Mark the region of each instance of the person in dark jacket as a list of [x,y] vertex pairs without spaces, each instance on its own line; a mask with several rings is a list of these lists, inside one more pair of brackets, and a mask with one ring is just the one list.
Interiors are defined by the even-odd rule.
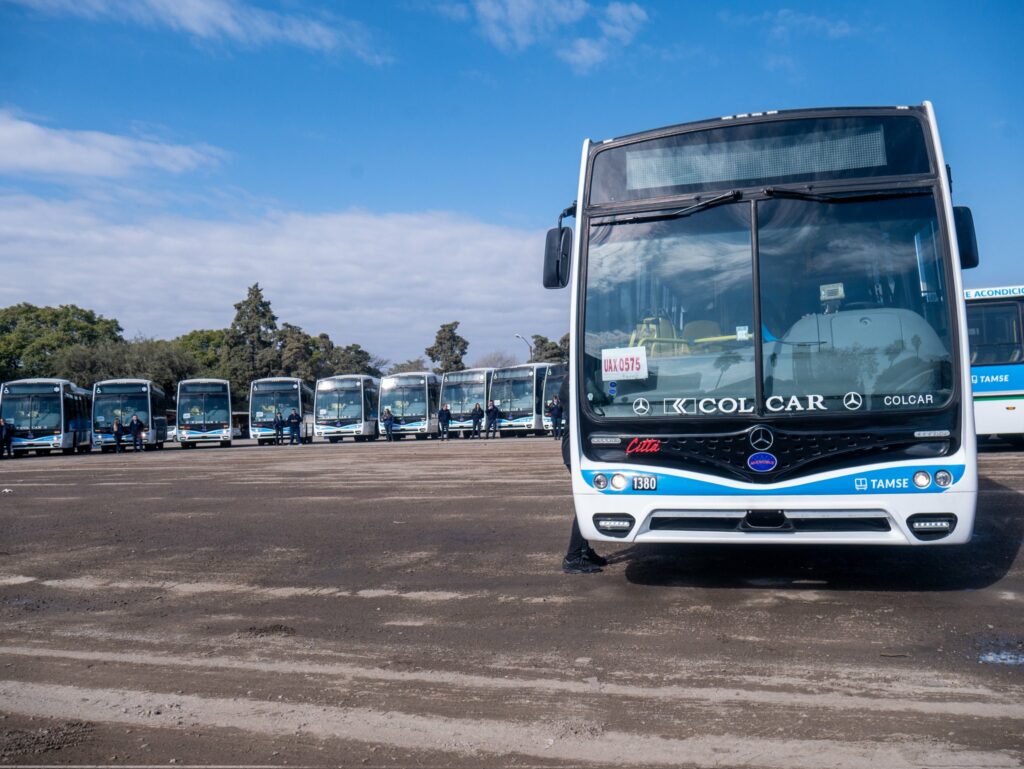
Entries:
[[471,438],[475,438],[479,439],[481,436],[481,425],[484,415],[484,411],[479,403],[476,403],[471,413],[472,427]]
[[0,418],[0,459],[3,459],[9,453],[9,446],[8,437],[12,435],[12,429],[3,418]]
[[276,411],[273,422],[273,426],[275,435],[275,445],[282,445],[284,442],[284,427],[286,423],[280,411]]
[[385,432],[386,441],[390,442],[394,440],[393,433],[393,429],[395,422],[394,416],[390,409],[386,407],[383,412],[380,419]]
[[123,442],[126,434],[126,429],[119,419],[115,418],[112,427],[112,436],[114,440],[115,448],[115,453],[122,453],[124,450]]
[[438,420],[441,440],[450,440],[449,430],[451,418],[451,412],[447,403],[444,403],[438,412]]
[[486,419],[485,436],[485,440],[492,437],[497,438],[499,422],[502,416],[500,409],[496,406],[493,400],[489,400],[487,408],[485,412]]
[[131,419],[127,426],[127,432],[131,435],[132,441],[133,453],[143,450],[143,434],[145,430],[145,424],[139,419],[137,414],[133,414]]
[[287,419],[289,430],[289,445],[298,445],[301,443],[300,434],[300,429],[302,422],[302,418],[298,413],[297,409],[293,408]]
[[[583,537],[574,511],[568,547],[562,565],[562,571],[568,574],[583,573],[594,573],[602,571],[602,567],[607,565],[607,560],[597,554]],[[567,424],[562,432],[561,441],[563,463],[571,474],[571,464],[569,434],[569,424]],[[571,414],[571,410],[568,406],[570,394],[568,376],[561,386],[558,398],[561,404],[566,404],[566,411]]]
[[560,440],[562,436],[563,409],[561,400],[556,394],[552,399],[549,409],[549,415],[552,421],[553,433],[554,440]]

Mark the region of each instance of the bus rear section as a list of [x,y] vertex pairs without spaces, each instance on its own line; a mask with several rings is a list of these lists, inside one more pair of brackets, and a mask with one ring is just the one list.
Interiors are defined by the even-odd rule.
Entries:
[[446,372],[442,377],[440,403],[448,405],[451,412],[450,432],[460,432],[462,437],[467,438],[471,436],[473,426],[472,415],[473,410],[478,404],[482,410],[486,409],[493,370],[489,368],[479,368],[453,372]]
[[317,380],[314,408],[314,430],[316,437],[322,438],[331,443],[336,443],[350,436],[357,442],[376,439],[379,435],[377,426],[379,390],[379,380],[370,376],[358,375],[338,375]]
[[91,417],[91,392],[82,388],[67,380],[41,378],[17,380],[5,383],[0,388],[0,413],[12,434],[11,447],[16,456],[34,451],[38,454],[48,454],[56,450],[67,454],[89,452],[92,446]]
[[250,437],[257,440],[258,445],[276,444],[277,440],[274,424],[275,415],[279,414],[285,423],[283,427],[283,441],[288,444],[291,439],[291,431],[287,421],[294,410],[300,417],[299,432],[298,439],[299,443],[312,443],[314,431],[313,406],[314,396],[312,388],[302,379],[291,377],[272,377],[255,380],[250,385]]
[[543,417],[544,409],[544,378],[550,363],[529,363],[495,369],[492,379],[490,398],[502,413],[499,428],[501,436],[544,435]]
[[439,434],[437,414],[439,408],[441,383],[440,379],[435,373],[423,371],[395,374],[384,377],[381,381],[380,391],[379,416],[383,416],[385,409],[389,409],[394,418],[393,435],[398,439],[410,434],[417,439],[436,438]]
[[572,286],[570,448],[575,509],[585,538],[622,542],[937,545],[967,543],[973,530],[978,485],[961,269],[977,266],[977,249],[969,210],[952,207],[947,170],[930,104],[918,107],[799,110],[726,117],[584,145],[577,202],[562,214],[576,216],[576,232],[560,225],[548,234],[544,270],[545,287]]
[[[166,414],[167,398],[162,388],[150,380],[140,379],[113,379],[99,382],[93,385],[93,402],[92,415],[94,444],[104,452],[114,450],[116,442],[113,433],[114,421],[119,420],[126,430],[134,415],[143,424],[141,439],[144,449],[162,448],[167,439],[168,423]],[[131,436],[126,436],[127,443],[131,443]]]
[[217,445],[230,448],[233,439],[230,382],[218,379],[192,379],[178,382],[175,435],[182,448],[188,449],[201,445]]
[[968,335],[970,347],[971,374],[976,432],[979,437],[1003,439],[1018,446],[1024,445],[1024,337],[1022,319],[1024,308],[1024,286],[1004,286],[965,290]]

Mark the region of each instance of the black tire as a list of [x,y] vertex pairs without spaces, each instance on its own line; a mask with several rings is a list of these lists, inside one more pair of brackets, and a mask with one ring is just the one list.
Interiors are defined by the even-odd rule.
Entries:
[[61,450],[64,455],[72,455],[75,453],[75,449],[76,448],[73,447],[69,448],[64,448]]
[[51,453],[51,449],[37,449],[36,452],[37,456],[47,456]]
[[427,436],[426,435],[421,433],[417,433],[416,435],[415,433],[415,439],[419,441],[425,440]]
[[111,447],[107,446],[101,446],[100,449],[101,449],[101,453],[108,453],[111,451]]
[[229,448],[232,446],[232,442],[229,440],[225,441],[221,441],[219,445],[223,448]]
[[329,437],[328,440],[329,443],[334,444],[338,442],[338,438],[334,437]]

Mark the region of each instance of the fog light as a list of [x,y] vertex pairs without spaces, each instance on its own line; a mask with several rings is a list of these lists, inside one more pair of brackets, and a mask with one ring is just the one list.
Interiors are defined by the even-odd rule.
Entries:
[[950,472],[945,470],[940,470],[935,473],[934,477],[935,483],[939,486],[944,488],[950,486],[953,480]]
[[957,525],[957,519],[955,515],[950,513],[924,513],[912,515],[907,522],[911,532],[918,540],[937,540],[945,537],[954,531]]
[[942,531],[948,531],[951,525],[950,521],[944,520],[919,520],[912,523],[912,528],[916,531],[931,531],[935,530]]
[[623,474],[617,473],[611,477],[611,485],[613,489],[621,491],[626,488],[627,480]]
[[608,477],[601,473],[595,475],[593,479],[593,486],[599,490],[605,490],[608,486]]
[[601,533],[612,537],[621,538],[626,537],[635,525],[635,519],[630,514],[609,514],[605,513],[594,515],[593,520],[595,527]]
[[931,477],[929,473],[920,469],[919,471],[915,472],[913,476],[913,483],[919,488],[927,488],[931,483]]

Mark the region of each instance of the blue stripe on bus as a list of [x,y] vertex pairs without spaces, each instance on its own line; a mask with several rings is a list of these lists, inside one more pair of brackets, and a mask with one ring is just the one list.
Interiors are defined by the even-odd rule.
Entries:
[[[738,488],[708,480],[687,478],[655,472],[616,469],[586,470],[582,472],[584,480],[592,487],[594,476],[600,473],[610,478],[614,473],[622,473],[629,480],[634,476],[654,476],[658,479],[656,495],[689,496],[776,496],[799,495],[833,495],[935,493],[948,491],[964,476],[965,465],[905,467],[860,471],[841,476],[784,487],[775,486],[768,488],[757,486]],[[945,469],[953,475],[953,483],[950,487],[942,488],[932,484],[922,489],[914,484],[912,478],[916,470],[925,470],[931,474],[940,469]],[[638,495],[652,495],[651,491],[633,491],[629,482],[623,491],[615,491],[610,486],[601,493],[615,495],[629,494]]]
[[1024,390],[1024,364],[1017,364],[1013,365],[989,366],[972,366],[971,371],[972,386],[975,393],[986,393],[1006,391],[1019,391]]

